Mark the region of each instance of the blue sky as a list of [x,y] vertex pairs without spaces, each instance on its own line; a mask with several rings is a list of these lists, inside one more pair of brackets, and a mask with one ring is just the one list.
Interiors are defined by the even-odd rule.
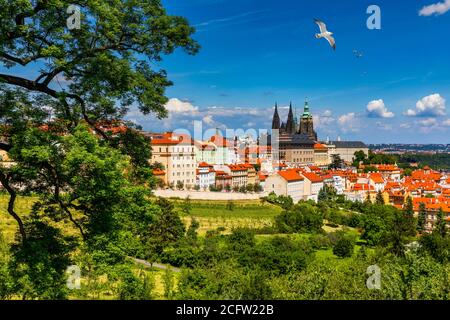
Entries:
[[[270,128],[274,103],[278,102],[282,118],[286,118],[290,100],[301,113],[305,97],[309,99],[319,138],[362,140],[369,143],[450,143],[450,57],[450,0],[309,0],[162,0],[169,14],[185,16],[197,30],[194,37],[202,47],[198,55],[190,56],[179,49],[156,66],[166,70],[174,85],[167,90],[169,117],[162,121],[150,116],[144,117],[132,107],[128,118],[142,125],[144,129],[154,131],[184,129],[193,132],[193,121],[202,121],[203,129],[211,128],[250,129],[261,130]],[[336,38],[337,48],[334,52],[324,39],[317,39],[313,36],[319,31],[314,18],[322,19]],[[381,10],[381,30],[369,30],[365,24],[370,15],[366,13],[368,5],[377,4]],[[8,71],[23,76],[33,76],[18,67]],[[355,55],[354,50],[362,53],[361,58]]]
[[[309,99],[312,110],[315,115],[320,138],[360,139],[368,143],[391,142],[418,143],[450,143],[450,114],[447,107],[450,96],[450,10],[450,0],[419,0],[373,1],[357,0],[335,1],[267,0],[263,1],[247,0],[165,0],[164,4],[170,14],[185,16],[197,30],[194,38],[203,46],[197,56],[189,56],[180,50],[165,59],[160,66],[166,69],[174,85],[168,90],[170,117],[164,121],[143,118],[134,113],[129,115],[149,130],[162,130],[184,128],[192,130],[192,120],[203,120],[204,127],[258,129],[269,128],[275,101],[281,106],[283,115],[287,113],[286,108],[290,101],[301,111],[305,97]],[[324,39],[315,39],[314,34],[319,32],[313,18],[322,19],[335,35],[337,48],[334,52]],[[369,30],[365,25],[370,15],[365,12],[370,4],[377,4],[381,9],[381,30]],[[422,9],[440,1],[441,5],[427,8],[419,14]],[[353,50],[361,51],[362,57],[355,57]]]

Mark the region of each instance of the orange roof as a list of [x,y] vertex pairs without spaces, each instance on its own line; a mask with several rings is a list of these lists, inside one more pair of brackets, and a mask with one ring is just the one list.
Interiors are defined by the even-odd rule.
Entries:
[[151,144],[154,145],[194,145],[194,143],[190,136],[185,134],[176,134],[171,132],[169,133],[165,133],[158,135],[153,135],[151,140]]
[[267,175],[264,174],[260,172],[259,171],[258,176],[260,181],[265,181],[267,179]]
[[301,174],[307,179],[313,183],[316,183],[323,182],[323,179],[319,176],[316,174],[312,172],[305,172]]
[[400,170],[397,166],[393,165],[384,165],[380,164],[382,165],[375,165],[376,168],[380,171],[398,171]]
[[231,170],[232,171],[247,171],[248,169],[245,165],[239,164],[235,165],[228,165],[228,166]]
[[288,182],[292,182],[303,181],[304,179],[303,177],[298,174],[295,170],[286,170],[284,171],[279,171],[278,174],[279,175]]
[[370,179],[374,182],[378,184],[379,183],[384,183],[384,180],[381,174],[379,173],[374,173],[370,174]]
[[396,189],[401,189],[402,187],[401,183],[398,182],[388,181],[385,186],[385,190]]
[[[416,170],[412,172],[411,177],[414,180],[430,180],[439,181],[441,178],[441,174],[438,172],[433,171],[427,172],[424,170]],[[428,170],[426,170],[426,171],[430,171]]]
[[314,145],[314,149],[319,150],[328,150],[328,149],[325,145],[317,143]]
[[198,165],[198,167],[204,168],[207,167],[212,167],[212,165],[207,164],[209,163],[204,162],[200,162]]
[[355,191],[372,191],[376,189],[371,185],[358,183],[357,183],[355,185],[354,183],[352,190]]

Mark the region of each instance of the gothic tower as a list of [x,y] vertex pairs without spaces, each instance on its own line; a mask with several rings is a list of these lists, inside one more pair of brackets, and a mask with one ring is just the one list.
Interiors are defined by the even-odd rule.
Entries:
[[308,102],[309,101],[305,100],[304,112],[303,113],[300,120],[300,128],[299,133],[307,135],[311,140],[317,141],[317,134],[314,129],[313,118],[309,108]]
[[290,103],[290,105],[288,117],[286,125],[286,132],[291,135],[295,134],[296,129],[295,128],[295,123],[292,106],[292,103]]
[[277,102],[275,105],[275,109],[273,117],[272,125],[272,129],[278,129],[279,131],[281,123],[280,118],[278,113]]

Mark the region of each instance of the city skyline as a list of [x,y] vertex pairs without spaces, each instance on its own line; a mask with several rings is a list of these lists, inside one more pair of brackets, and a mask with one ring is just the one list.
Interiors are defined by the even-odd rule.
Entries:
[[[169,118],[159,121],[152,117],[142,117],[132,109],[128,117],[140,124],[147,130],[174,130],[178,128],[190,129],[194,120],[202,121],[205,128],[269,129],[275,101],[279,103],[280,117],[285,118],[291,101],[299,114],[302,109],[305,96],[309,99],[319,138],[362,140],[367,143],[447,143],[450,130],[450,117],[447,110],[447,101],[450,94],[450,63],[447,57],[449,43],[438,30],[448,29],[450,25],[450,12],[429,7],[438,0],[382,2],[378,4],[381,10],[381,30],[369,30],[365,23],[370,16],[366,11],[371,2],[367,1],[340,3],[325,1],[326,5],[285,0],[281,6],[272,0],[261,3],[253,1],[238,2],[231,0],[201,1],[197,0],[188,3],[165,1],[168,13],[185,16],[197,30],[194,36],[202,46],[198,56],[190,56],[181,51],[161,61],[160,66],[168,70],[168,76],[175,84],[167,90]],[[313,18],[321,18],[335,34],[337,45],[335,53],[326,43],[313,37],[318,30]]]

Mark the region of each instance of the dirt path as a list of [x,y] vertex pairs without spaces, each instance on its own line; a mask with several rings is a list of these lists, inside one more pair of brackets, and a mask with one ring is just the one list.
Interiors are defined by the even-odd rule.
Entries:
[[174,267],[173,267],[158,263],[151,263],[147,261],[140,259],[130,257],[135,263],[143,265],[147,267],[160,269],[161,270],[170,270],[177,273],[181,272],[181,269]]

